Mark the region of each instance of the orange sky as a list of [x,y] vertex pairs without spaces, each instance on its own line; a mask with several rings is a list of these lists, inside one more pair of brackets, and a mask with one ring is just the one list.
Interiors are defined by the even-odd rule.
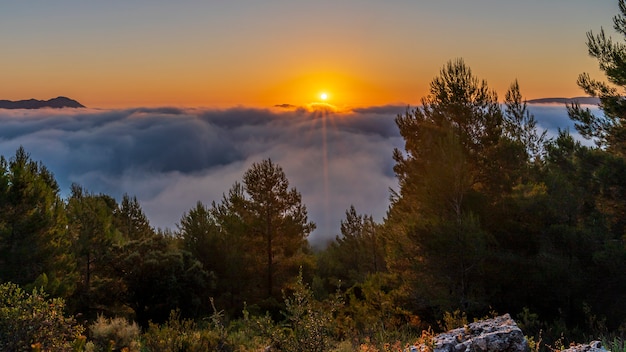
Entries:
[[510,83],[518,78],[525,98],[583,95],[575,83],[578,74],[586,71],[601,79],[595,61],[587,56],[584,34],[589,30],[610,29],[612,16],[617,12],[617,1],[553,0],[549,2],[531,0],[526,2],[493,0],[389,1],[357,0],[304,2],[288,0],[184,1],[143,0],[99,2],[60,0],[52,2],[43,1],[4,3],[0,16],[0,43],[2,47],[0,99],[47,99],[61,95],[73,98],[90,107],[115,108],[138,106],[197,106],[216,107],[243,106],[270,107],[276,104],[303,105],[318,100],[322,91],[329,93],[329,104],[348,107],[404,103],[416,104],[428,89],[428,84],[448,60],[462,57],[478,77],[485,79],[502,96]]

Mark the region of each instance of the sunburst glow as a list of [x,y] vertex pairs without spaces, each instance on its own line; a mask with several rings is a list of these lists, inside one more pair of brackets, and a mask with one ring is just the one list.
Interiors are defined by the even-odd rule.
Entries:
[[328,97],[327,93],[321,93],[320,97],[322,101],[323,99],[324,101],[328,99]]

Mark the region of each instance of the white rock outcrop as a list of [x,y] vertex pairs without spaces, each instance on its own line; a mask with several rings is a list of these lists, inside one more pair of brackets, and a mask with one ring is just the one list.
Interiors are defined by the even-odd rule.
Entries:
[[563,352],[606,352],[607,350],[603,348],[600,341],[594,341],[588,344],[581,344],[574,346],[571,347],[562,351]]
[[[483,320],[469,324],[464,327],[452,330],[435,336],[433,341],[429,344],[413,346],[408,350],[411,352],[424,352],[428,351],[439,352],[470,352],[487,351],[510,352],[528,352],[528,344],[523,333],[509,314],[506,314],[495,318]],[[434,351],[431,349],[434,345]]]

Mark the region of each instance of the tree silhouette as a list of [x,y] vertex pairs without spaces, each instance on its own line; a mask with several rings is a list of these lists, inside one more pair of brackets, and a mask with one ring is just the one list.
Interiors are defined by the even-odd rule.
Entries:
[[266,286],[267,298],[272,297],[275,292],[277,272],[282,272],[297,268],[297,264],[290,261],[308,246],[306,241],[308,234],[316,227],[313,223],[308,221],[306,206],[302,204],[300,193],[294,188],[289,189],[289,183],[286,176],[281,167],[273,163],[270,158],[259,163],[254,163],[248,171],[243,175],[243,183],[245,191],[249,197],[246,205],[250,216],[250,230],[257,239],[261,239],[264,247],[266,272]]
[[[592,79],[588,73],[581,74],[578,79],[578,84],[585,92],[591,96],[600,98],[600,107],[603,113],[602,115],[594,115],[589,108],[583,108],[578,104],[574,103],[568,107],[570,118],[577,122],[575,126],[582,136],[589,138],[594,138],[599,145],[607,148],[607,150],[622,157],[626,157],[626,99],[623,95],[623,90],[626,86],[626,44],[622,41],[615,41],[606,35],[603,27],[598,35],[591,31],[587,32],[587,44],[589,55],[598,60],[600,70],[604,71],[609,83]],[[613,28],[622,36],[626,38],[626,0],[618,0],[620,13],[613,18]]]

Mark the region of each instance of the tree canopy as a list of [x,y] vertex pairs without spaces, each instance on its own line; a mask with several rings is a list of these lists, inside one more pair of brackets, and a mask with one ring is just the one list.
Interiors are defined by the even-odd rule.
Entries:
[[[590,96],[600,98],[601,115],[594,115],[589,108],[582,108],[579,104],[574,104],[568,107],[570,116],[576,123],[576,128],[585,138],[593,138],[602,147],[612,153],[626,158],[626,99],[623,95],[626,87],[626,45],[621,41],[614,41],[602,28],[598,34],[590,30],[587,34],[587,45],[589,55],[597,60],[599,67],[604,73],[608,82],[598,80],[593,78],[587,73],[582,73],[578,79],[578,85]],[[622,37],[626,38],[626,4],[625,0],[618,0],[619,12],[613,19],[613,28]]]

